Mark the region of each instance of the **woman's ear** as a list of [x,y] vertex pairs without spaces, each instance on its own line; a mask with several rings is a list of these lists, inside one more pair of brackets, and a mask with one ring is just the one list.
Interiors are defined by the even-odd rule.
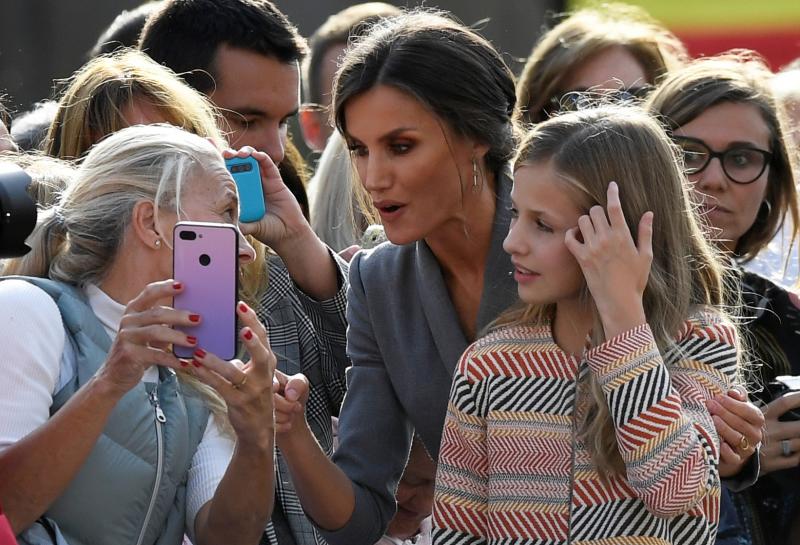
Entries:
[[159,233],[156,225],[155,206],[153,202],[148,200],[140,200],[133,206],[131,221],[131,225],[134,236],[144,245],[153,249],[158,249],[162,243],[161,241],[162,237]]

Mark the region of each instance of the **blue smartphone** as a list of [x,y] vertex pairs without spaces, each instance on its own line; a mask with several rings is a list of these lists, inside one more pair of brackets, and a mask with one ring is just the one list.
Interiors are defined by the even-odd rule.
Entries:
[[[185,289],[174,297],[173,308],[202,315],[198,326],[175,328],[197,338],[197,346],[213,353],[223,359],[234,359],[236,352],[237,326],[236,307],[238,284],[238,232],[233,225],[220,223],[190,222],[177,222],[173,234],[173,278],[183,283]],[[193,351],[191,347],[173,346],[176,357],[191,358]]]
[[240,210],[239,220],[246,223],[260,220],[266,214],[266,208],[263,193],[259,165],[253,157],[237,158],[226,159],[226,166],[233,178],[237,186],[239,194]]

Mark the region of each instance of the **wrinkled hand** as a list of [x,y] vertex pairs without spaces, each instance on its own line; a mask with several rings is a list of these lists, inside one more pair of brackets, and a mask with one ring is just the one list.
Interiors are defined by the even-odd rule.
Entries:
[[304,374],[297,374],[290,376],[276,370],[273,389],[274,393],[275,416],[277,440],[280,446],[281,440],[301,431],[306,426],[305,417],[305,407],[309,394],[309,383]]
[[[789,410],[800,407],[800,392],[782,395],[762,408],[765,418],[766,437],[761,450],[761,475],[775,471],[797,467],[800,463],[800,421],[792,421],[782,422],[777,419]],[[788,440],[790,456],[783,456],[782,440]]]
[[225,159],[236,157],[243,158],[251,156],[259,163],[262,186],[266,208],[266,214],[259,221],[248,223],[241,223],[240,228],[243,234],[251,235],[264,244],[278,250],[280,246],[306,234],[310,228],[295,197],[284,183],[277,167],[268,155],[249,146],[246,146],[237,151],[229,149],[222,152]]
[[724,478],[731,477],[739,473],[745,464],[760,445],[763,439],[764,416],[760,409],[748,401],[746,395],[738,389],[733,389],[724,394],[720,394],[706,402],[717,432],[720,438],[720,476]]
[[638,245],[634,243],[620,204],[618,185],[614,182],[610,182],[607,194],[607,211],[598,205],[591,208],[588,215],[580,216],[578,226],[567,230],[564,242],[579,264],[603,323],[606,339],[645,323],[642,298],[649,276],[652,259],[652,232],[653,212],[646,212],[639,221],[638,236]]
[[173,329],[173,326],[195,326],[199,324],[190,319],[191,312],[179,310],[163,305],[162,302],[171,298],[183,290],[182,283],[168,280],[148,284],[143,291],[127,305],[120,323],[118,332],[105,361],[98,373],[98,379],[107,381],[118,394],[122,395],[140,382],[145,371],[154,364],[177,369],[181,367],[180,362],[171,352],[171,345],[194,347],[193,339],[183,332]]
[[199,347],[195,352],[193,361],[182,361],[183,366],[203,383],[213,388],[223,399],[227,405],[229,420],[236,434],[238,443],[249,443],[269,448],[274,427],[272,387],[276,358],[270,348],[266,330],[253,310],[243,302],[237,304],[237,315],[244,326],[240,330],[240,337],[251,359],[245,364],[239,360],[225,361]]

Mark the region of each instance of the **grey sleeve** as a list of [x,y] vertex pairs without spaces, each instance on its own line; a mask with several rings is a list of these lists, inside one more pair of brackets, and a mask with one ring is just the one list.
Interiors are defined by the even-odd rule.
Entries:
[[348,390],[340,413],[339,428],[339,446],[332,459],[352,482],[355,498],[355,507],[352,517],[345,526],[335,531],[321,531],[330,545],[372,545],[382,536],[395,510],[395,490],[407,460],[412,436],[412,427],[399,401],[385,367],[372,327],[378,317],[370,316],[360,269],[362,254],[357,254],[350,266],[350,288],[348,292],[348,353],[353,365],[348,371]]

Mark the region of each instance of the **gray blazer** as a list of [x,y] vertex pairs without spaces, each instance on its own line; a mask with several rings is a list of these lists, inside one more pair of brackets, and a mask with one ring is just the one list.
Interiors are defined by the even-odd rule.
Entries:
[[[395,511],[394,492],[407,460],[413,432],[418,434],[434,460],[438,459],[439,447],[454,368],[469,343],[462,330],[436,258],[423,240],[413,244],[398,246],[386,243],[371,251],[358,253],[351,263],[347,315],[347,351],[352,363],[347,375],[348,389],[340,412],[339,445],[332,459],[353,481],[356,500],[354,514],[345,527],[333,532],[322,532],[331,545],[372,545],[379,539]],[[499,178],[496,210],[477,323],[479,331],[518,299],[510,259],[501,247],[510,223],[510,178],[503,176]]]

